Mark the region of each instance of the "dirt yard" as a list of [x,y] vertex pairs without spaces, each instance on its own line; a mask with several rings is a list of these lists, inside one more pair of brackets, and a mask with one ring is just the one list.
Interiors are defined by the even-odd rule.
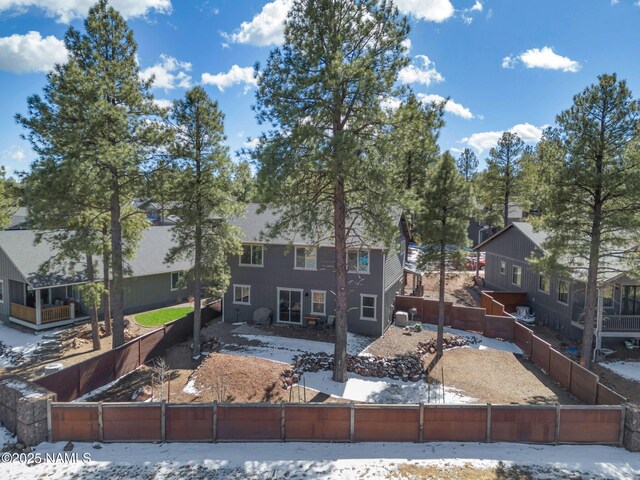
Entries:
[[[454,272],[447,272],[445,286],[445,300],[458,305],[471,306],[475,307],[480,305],[480,291],[479,287],[475,286],[473,278],[476,272],[459,271]],[[424,297],[433,300],[438,300],[439,282],[439,276],[436,274],[425,274],[423,277]]]

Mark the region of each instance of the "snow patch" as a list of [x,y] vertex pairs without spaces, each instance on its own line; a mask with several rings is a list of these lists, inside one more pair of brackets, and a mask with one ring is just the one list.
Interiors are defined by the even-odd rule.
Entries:
[[614,362],[608,362],[600,364],[604,367],[625,378],[636,382],[640,382],[640,361],[618,361]]
[[191,378],[188,382],[184,388],[183,387],[183,392],[190,394],[199,394],[200,392],[195,386],[195,378]]
[[71,402],[85,402],[89,400],[96,395],[103,392],[107,390],[132,373],[141,367],[139,367],[129,372],[114,380],[83,395],[79,397]]

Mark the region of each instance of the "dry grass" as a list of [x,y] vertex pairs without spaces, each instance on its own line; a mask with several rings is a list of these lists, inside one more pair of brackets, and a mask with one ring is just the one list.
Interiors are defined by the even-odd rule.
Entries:
[[398,465],[395,470],[390,473],[386,478],[393,479],[418,480],[531,480],[538,478],[535,472],[529,467],[518,466],[516,465],[508,467],[501,463],[494,467],[478,468],[469,463],[462,465],[451,465],[446,463],[442,465],[425,465],[403,464]]
[[477,399],[479,403],[508,404],[512,403],[521,404],[574,404],[579,403],[559,386],[555,385],[551,379],[530,362],[521,361],[512,353],[491,349],[480,350],[469,348],[460,348],[445,351],[443,357],[433,370],[431,376],[441,382],[443,369],[445,386],[453,386],[466,395]]
[[[427,330],[420,332],[413,332],[409,335],[404,332],[404,327],[399,327],[392,324],[387,330],[382,337],[377,339],[367,348],[366,352],[376,356],[386,357],[388,358],[415,353],[420,342],[424,342],[436,338],[437,334],[435,331]],[[445,337],[451,337],[454,335],[445,334]]]
[[[476,271],[471,272],[450,272],[446,274],[445,293],[445,300],[455,304],[474,307],[479,306],[480,300],[479,288],[474,287],[473,277]],[[437,274],[423,275],[423,282],[425,297],[434,300],[438,300],[439,278]]]

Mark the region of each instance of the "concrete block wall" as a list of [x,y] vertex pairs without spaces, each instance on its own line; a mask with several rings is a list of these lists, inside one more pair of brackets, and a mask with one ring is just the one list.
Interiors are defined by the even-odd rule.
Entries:
[[48,401],[56,401],[56,395],[40,385],[25,380],[16,376],[5,376],[0,381],[0,421],[8,430],[17,435],[19,441],[29,446],[38,444],[48,439],[47,406]]
[[640,452],[640,405],[627,404],[626,408],[625,417],[624,445],[626,449],[632,452]]

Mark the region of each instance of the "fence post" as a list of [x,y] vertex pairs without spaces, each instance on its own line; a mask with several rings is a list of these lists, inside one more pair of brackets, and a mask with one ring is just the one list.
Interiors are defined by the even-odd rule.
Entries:
[[217,407],[217,402],[214,402],[213,407],[213,418],[212,423],[213,437],[213,441],[217,443],[218,437],[218,433],[217,414],[218,416]]
[[423,443],[424,439],[424,406],[423,402],[420,402],[419,407],[419,443]]
[[166,441],[166,403],[164,399],[161,402],[161,441],[164,442]]
[[487,442],[491,442],[491,422],[492,410],[492,406],[489,402],[487,405],[487,415],[486,436],[486,440]]
[[353,401],[352,400],[350,407],[350,441],[352,442],[354,441],[355,433],[355,406]]
[[626,414],[626,404],[622,404],[621,407],[621,420],[620,425],[619,444],[620,446],[624,446],[624,437]]
[[285,415],[285,409],[284,402],[281,402],[281,441],[286,441],[286,434]]
[[556,408],[555,429],[555,445],[558,445],[559,441],[560,425],[560,404],[556,404]]
[[98,417],[99,437],[99,441],[103,442],[104,440],[104,432],[103,407],[103,403],[101,400],[98,404]]
[[52,443],[52,415],[51,402],[51,398],[47,399],[47,434],[48,442]]

